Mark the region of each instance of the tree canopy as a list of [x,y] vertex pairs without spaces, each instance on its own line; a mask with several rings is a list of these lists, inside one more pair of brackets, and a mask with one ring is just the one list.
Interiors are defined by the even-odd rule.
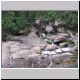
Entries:
[[24,30],[26,27],[29,31],[29,29],[33,24],[36,18],[41,17],[45,20],[52,21],[58,20],[58,19],[65,22],[68,28],[72,30],[77,31],[78,29],[78,12],[76,11],[2,11],[2,33],[4,37],[6,34],[6,33],[9,34],[15,34],[13,35],[19,34],[17,33],[21,30]]

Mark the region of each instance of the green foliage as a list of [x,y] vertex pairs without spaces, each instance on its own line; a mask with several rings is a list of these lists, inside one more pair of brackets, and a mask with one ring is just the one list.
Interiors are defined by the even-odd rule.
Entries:
[[66,24],[68,28],[72,30],[76,30],[77,32],[78,26],[78,12],[76,11],[2,11],[2,32],[4,33],[1,33],[5,35],[4,36],[8,34],[13,34],[17,35],[18,34],[20,30],[24,30],[26,27],[28,31],[29,29],[33,24],[33,23],[37,17],[41,17],[45,20],[49,21],[53,21],[54,22],[56,20],[60,19],[61,21],[65,21]]
[[65,22],[68,28],[72,30],[76,30],[77,32],[78,28],[78,12],[76,11],[48,11],[44,14],[44,18],[49,21],[54,21],[59,19],[60,20]]
[[34,20],[35,17],[34,12],[28,11],[27,12],[23,11],[3,11],[2,14],[2,33],[3,37],[1,38],[4,40],[3,38],[5,38],[7,34],[11,34],[15,35],[19,34],[20,30],[24,30],[26,27],[29,31],[29,28],[32,24]]

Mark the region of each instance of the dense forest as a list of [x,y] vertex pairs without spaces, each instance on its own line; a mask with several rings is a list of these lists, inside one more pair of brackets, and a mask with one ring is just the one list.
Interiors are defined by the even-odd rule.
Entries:
[[53,22],[57,20],[63,21],[63,25],[64,23],[67,27],[68,28],[71,30],[76,31],[78,31],[78,26],[77,28],[78,24],[78,12],[76,11],[2,11],[2,33],[3,37],[2,35],[3,39],[2,37],[3,41],[7,35],[7,34],[11,34],[16,35],[21,31],[19,30],[24,30],[26,27],[28,33],[29,31],[29,30],[33,24],[35,22],[36,18],[41,17],[45,20],[48,21],[53,21]]

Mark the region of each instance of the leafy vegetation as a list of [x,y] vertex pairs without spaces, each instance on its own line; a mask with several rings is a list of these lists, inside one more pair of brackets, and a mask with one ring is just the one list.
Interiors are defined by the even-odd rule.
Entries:
[[16,35],[18,34],[20,30],[25,30],[23,29],[27,28],[27,32],[33,24],[35,20],[37,17],[41,17],[45,20],[50,21],[54,21],[59,19],[60,20],[65,22],[68,28],[72,30],[77,31],[78,25],[78,12],[76,11],[2,11],[2,35],[3,39],[2,37],[3,40],[5,38],[7,34],[11,34]]

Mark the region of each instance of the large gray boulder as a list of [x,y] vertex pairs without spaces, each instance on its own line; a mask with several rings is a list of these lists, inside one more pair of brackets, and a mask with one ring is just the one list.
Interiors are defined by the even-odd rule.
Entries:
[[63,37],[69,38],[70,37],[69,34],[65,33],[55,33],[58,35],[65,36]]
[[17,58],[22,58],[27,59],[30,55],[37,54],[38,54],[38,52],[32,49],[33,50],[28,50],[25,49],[21,50],[15,53],[10,56],[11,57],[14,59]]
[[6,68],[28,68],[27,61],[26,59],[22,58],[17,58],[12,60],[12,64],[6,66]]
[[27,59],[21,58],[19,58],[13,59],[12,63],[9,67],[7,64],[7,67],[14,68],[46,68],[50,63],[49,58],[47,57],[38,56],[32,57],[32,56]]
[[60,53],[67,52],[72,52],[73,50],[74,49],[70,47],[67,47],[63,48],[59,48],[55,50],[56,53]]
[[68,43],[66,42],[62,42],[64,43],[60,43],[59,45],[62,49],[64,47],[68,47]]
[[28,60],[28,67],[31,68],[46,68],[50,63],[50,61],[48,57],[39,56],[37,57],[30,57]]
[[59,45],[59,43],[66,41],[66,38],[64,36],[60,35],[56,35],[55,40],[54,38],[54,43]]
[[47,45],[44,50],[49,51],[53,51],[51,50],[59,49],[57,48],[59,47],[54,44],[47,44]]

